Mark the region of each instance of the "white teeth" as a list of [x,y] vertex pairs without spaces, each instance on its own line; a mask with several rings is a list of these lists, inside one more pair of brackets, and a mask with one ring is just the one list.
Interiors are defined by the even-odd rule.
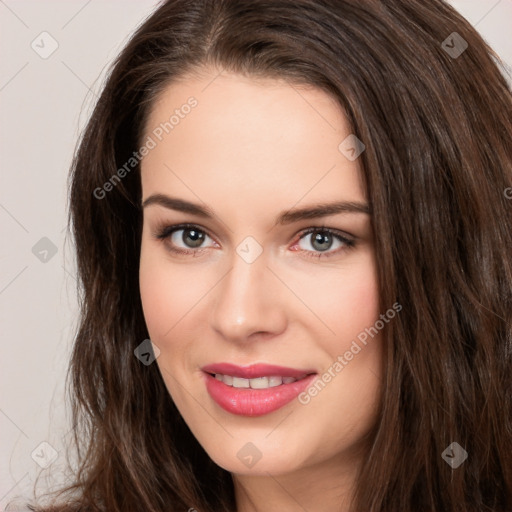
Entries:
[[291,377],[282,377],[278,376],[262,377],[248,379],[219,374],[215,374],[215,378],[227,385],[238,388],[265,389],[278,386],[282,384],[288,384],[296,381],[298,379]]
[[281,377],[277,376],[272,376],[268,378],[269,382],[269,387],[273,387],[281,385],[283,383],[283,379]]
[[255,378],[248,381],[250,383],[250,387],[253,389],[264,389],[269,387],[269,378],[267,377],[262,377],[258,378]]
[[249,388],[250,386],[250,381],[247,379],[235,377],[233,377],[232,380],[232,386],[238,388]]

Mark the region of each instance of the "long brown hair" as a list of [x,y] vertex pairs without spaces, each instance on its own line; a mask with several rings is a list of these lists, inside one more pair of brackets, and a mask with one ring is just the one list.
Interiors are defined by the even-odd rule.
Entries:
[[[134,349],[148,336],[142,311],[138,283],[142,212],[139,165],[118,180],[111,179],[141,145],[144,124],[157,96],[174,80],[207,64],[249,76],[281,77],[293,84],[310,84],[337,99],[355,134],[367,147],[360,157],[372,215],[381,307],[385,310],[398,300],[404,309],[385,329],[386,363],[382,402],[367,456],[358,477],[353,509],[358,512],[437,511],[512,511],[512,111],[511,90],[499,68],[499,59],[468,22],[441,0],[168,0],[141,25],[116,60],[77,148],[70,179],[70,223],[76,246],[82,312],[69,371],[78,465],[72,484],[56,497],[63,505],[33,506],[33,510],[55,511],[164,512],[193,509],[216,512],[236,510],[231,474],[212,462],[187,427],[170,397],[156,365],[144,366],[134,355]],[[469,453],[466,461],[454,470],[441,455],[455,441]]]

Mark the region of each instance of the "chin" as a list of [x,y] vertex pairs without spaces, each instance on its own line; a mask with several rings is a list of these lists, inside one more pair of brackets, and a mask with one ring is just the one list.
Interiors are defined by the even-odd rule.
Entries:
[[236,436],[236,432],[231,432],[237,437],[231,438],[223,443],[212,444],[211,441],[202,445],[210,458],[219,466],[229,472],[242,475],[254,475],[268,476],[268,472],[274,475],[290,473],[299,470],[307,464],[306,456],[307,452],[302,436],[298,436],[298,440],[285,436],[276,436],[276,440],[265,439],[265,434]]

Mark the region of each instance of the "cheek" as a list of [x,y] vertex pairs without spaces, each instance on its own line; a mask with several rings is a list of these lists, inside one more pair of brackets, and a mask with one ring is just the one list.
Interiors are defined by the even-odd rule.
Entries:
[[[311,279],[306,282],[301,293],[310,301],[311,309],[322,322],[322,330],[326,335],[321,337],[332,344],[330,354],[339,351],[346,344],[366,328],[374,324],[379,317],[379,307],[378,282],[373,254],[369,251],[360,255],[357,260],[336,272],[328,268],[329,274],[325,278],[319,274],[316,279]],[[331,335],[325,330],[328,326]]]
[[340,297],[338,301],[338,312],[339,316],[336,324],[336,328],[340,334],[353,338],[366,328],[374,324],[379,316],[379,302],[377,277],[373,265],[368,265],[365,270],[360,273],[356,274],[345,280],[345,286],[341,285]]
[[144,249],[144,244],[141,253],[141,257],[139,273],[139,280],[141,299],[145,319],[151,340],[156,341],[165,331],[167,322],[167,329],[171,328],[169,313],[175,310],[175,306],[171,287],[165,285],[165,280],[162,272],[161,263],[157,261],[149,251]]
[[[368,432],[375,421],[380,399],[383,366],[383,348],[381,334],[367,335],[365,330],[373,327],[380,316],[378,289],[378,282],[373,256],[369,255],[337,279],[329,282],[328,292],[316,295],[318,299],[315,306],[325,314],[322,318],[335,334],[318,336],[318,344],[326,355],[320,378],[325,384],[312,386],[302,398],[309,415],[318,419],[310,425],[311,435],[316,439],[323,439],[317,448],[317,456],[322,458],[343,447],[356,446],[360,439]],[[338,425],[338,429],[332,430],[332,424]],[[366,343],[359,341],[366,336]]]
[[150,244],[142,243],[139,273],[139,280],[141,299],[144,315],[150,338],[161,348],[159,344],[166,335],[178,321],[185,299],[184,295],[192,293],[194,281],[189,281],[186,287],[182,272],[171,271],[173,267],[160,252]]
[[186,323],[185,316],[206,292],[208,287],[206,276],[202,276],[200,271],[188,269],[183,266],[172,263],[160,247],[155,247],[150,243],[142,243],[139,273],[139,280],[141,299],[146,323],[151,339],[156,343],[161,342]]

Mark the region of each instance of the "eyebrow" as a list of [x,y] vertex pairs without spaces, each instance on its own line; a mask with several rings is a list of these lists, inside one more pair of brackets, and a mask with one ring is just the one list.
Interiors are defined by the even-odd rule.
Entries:
[[[371,208],[365,203],[350,201],[340,201],[331,203],[322,203],[306,207],[287,210],[280,213],[275,220],[275,225],[279,224],[283,225],[305,220],[343,213],[361,213],[371,215]],[[215,214],[208,206],[204,206],[181,199],[175,198],[162,194],[153,194],[143,201],[142,206],[144,208],[151,205],[158,205],[170,209],[199,216],[205,218],[214,218]]]

